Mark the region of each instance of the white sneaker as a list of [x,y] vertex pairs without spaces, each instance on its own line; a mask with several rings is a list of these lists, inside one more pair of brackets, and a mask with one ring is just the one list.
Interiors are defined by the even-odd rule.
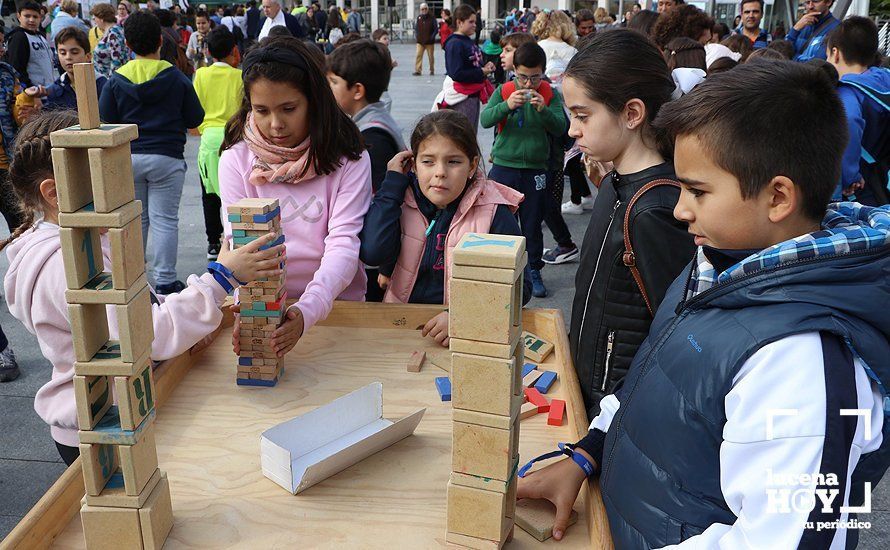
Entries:
[[582,197],[581,202],[581,207],[586,211],[592,210],[594,205],[594,200],[591,195],[590,196]]
[[584,209],[582,204],[575,204],[570,201],[568,201],[562,204],[561,209],[562,214],[570,214],[579,215],[583,213]]

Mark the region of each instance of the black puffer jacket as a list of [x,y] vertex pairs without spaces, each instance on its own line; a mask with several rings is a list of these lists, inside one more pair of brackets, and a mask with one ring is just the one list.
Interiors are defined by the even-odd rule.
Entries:
[[[667,162],[634,174],[620,175],[613,171],[601,183],[583,243],[579,269],[576,274],[575,291],[570,329],[571,352],[590,419],[599,414],[599,403],[624,377],[638,348],[648,333],[652,318],[630,270],[624,263],[623,223],[627,205],[638,190],[651,181],[659,179],[675,179],[673,166]],[[629,219],[630,234],[637,264],[653,309],[657,309],[668,287],[693,257],[695,248],[686,224],[673,218],[673,210],[680,194],[676,187],[660,186],[647,191],[636,203]]]

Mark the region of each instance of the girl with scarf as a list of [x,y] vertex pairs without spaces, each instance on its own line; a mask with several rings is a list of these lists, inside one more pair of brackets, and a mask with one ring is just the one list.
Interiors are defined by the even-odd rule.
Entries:
[[[293,37],[273,37],[247,54],[242,63],[244,96],[240,110],[226,125],[219,167],[220,193],[224,209],[242,198],[277,198],[281,208],[281,225],[288,253],[286,289],[289,297],[298,299],[288,310],[285,321],[272,335],[272,346],[280,357],[290,351],[305,331],[327,316],[335,299],[363,301],[366,288],[366,276],[359,259],[359,233],[371,199],[370,162],[357,127],[338,106],[325,77],[325,72],[308,45]],[[237,323],[233,340],[236,354],[240,352]],[[231,223],[224,223],[226,236],[231,236]]]

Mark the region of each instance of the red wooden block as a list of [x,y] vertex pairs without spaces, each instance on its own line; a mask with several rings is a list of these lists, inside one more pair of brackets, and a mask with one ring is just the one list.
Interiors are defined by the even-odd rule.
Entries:
[[557,426],[561,426],[563,423],[563,419],[565,408],[565,401],[557,399],[553,399],[550,403],[550,408],[547,421],[548,425]]
[[271,303],[267,303],[266,310],[271,311],[280,310],[284,308],[286,303],[287,296],[287,292],[283,292],[280,298],[275,302]]
[[536,405],[539,413],[548,412],[550,409],[550,403],[536,388],[525,388],[524,391],[528,401]]

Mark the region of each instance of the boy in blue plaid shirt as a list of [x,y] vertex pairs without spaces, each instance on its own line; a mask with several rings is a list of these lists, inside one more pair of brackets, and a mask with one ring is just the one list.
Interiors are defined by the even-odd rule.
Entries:
[[675,169],[683,187],[673,215],[688,224],[698,249],[695,260],[670,287],[619,391],[605,398],[586,438],[562,453],[571,456],[519,480],[518,498],[548,498],[558,507],[553,538],[562,539],[572,505],[585,477],[598,475],[615,547],[742,548],[842,548],[855,546],[857,531],[869,521],[871,490],[887,469],[890,440],[883,404],[890,379],[890,207],[872,208],[853,203],[830,203],[847,137],[843,107],[824,73],[799,63],[746,64],[698,86],[693,92],[662,108],[654,125],[675,139]]

